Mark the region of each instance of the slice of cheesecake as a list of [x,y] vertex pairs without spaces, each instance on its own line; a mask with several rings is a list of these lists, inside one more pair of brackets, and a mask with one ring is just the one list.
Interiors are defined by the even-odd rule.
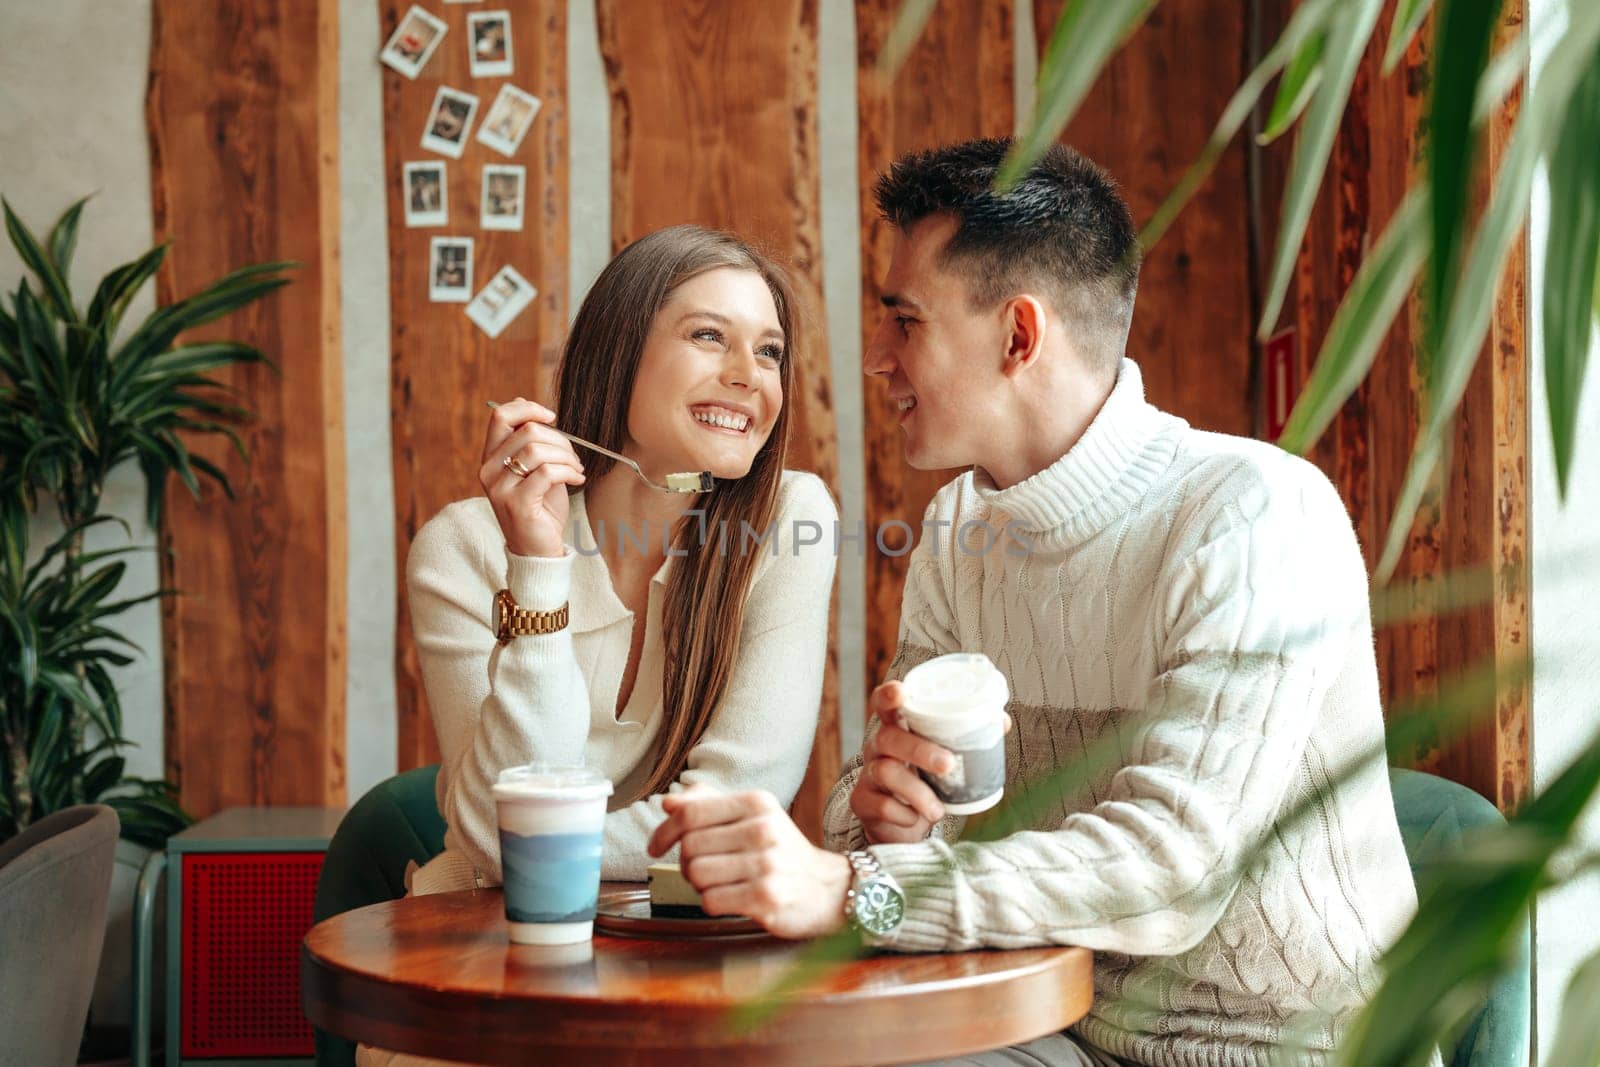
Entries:
[[682,874],[679,863],[658,863],[647,867],[651,916],[659,918],[709,918],[702,909],[700,895]]

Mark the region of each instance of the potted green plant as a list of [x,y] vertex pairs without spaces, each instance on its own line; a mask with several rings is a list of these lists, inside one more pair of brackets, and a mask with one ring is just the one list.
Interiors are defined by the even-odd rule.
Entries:
[[[144,475],[147,521],[158,524],[168,477],[175,474],[196,497],[203,476],[233,495],[224,471],[187,448],[187,434],[223,434],[246,456],[235,428],[250,417],[208,373],[238,363],[267,362],[256,348],[230,340],[177,344],[186,330],[223,317],[287,283],[285,262],[247,266],[133,324],[122,321],[131,301],[165,261],[165,243],[113,271],[101,281],[87,306],[79,308],[67,281],[85,201],[80,200],[65,211],[42,244],[4,202],[6,232],[30,274],[0,306],[0,842],[51,811],[75,804],[101,802],[117,810],[123,830],[118,866],[136,872],[144,855],[188,822],[170,782],[127,775],[121,704],[112,672],[141,650],[116,628],[116,616],[169,590],[117,599],[131,544],[86,551],[85,533],[119,519],[100,513],[104,486],[113,469],[131,460]],[[62,533],[42,547],[29,544],[42,496],[54,502]],[[104,959],[101,984],[126,988],[127,960]],[[132,876],[123,879],[129,901],[112,901],[111,924],[128,922]],[[121,981],[105,981],[109,969],[121,967]]]

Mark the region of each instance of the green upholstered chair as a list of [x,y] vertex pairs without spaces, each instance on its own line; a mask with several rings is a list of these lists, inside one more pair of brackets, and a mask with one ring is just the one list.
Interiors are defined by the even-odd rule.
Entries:
[[[1455,846],[1464,832],[1480,827],[1505,823],[1503,817],[1491,802],[1464,785],[1418,771],[1391,767],[1390,779],[1397,816],[1414,879],[1423,876],[1432,862]],[[1468,1027],[1452,1054],[1446,1049],[1445,1061],[1448,1067],[1524,1067],[1529,1061],[1531,1000],[1530,995],[1530,929],[1525,920],[1518,939],[1520,948],[1518,965],[1491,990],[1478,1017]]]
[[[314,910],[315,922],[363,906],[401,898],[405,895],[404,873],[410,860],[422,865],[442,850],[445,824],[437,809],[434,790],[438,764],[403,772],[373,787],[347,812],[330,843],[318,882]],[[322,1067],[354,1067],[354,1044],[318,1030],[315,1035],[317,1062]]]

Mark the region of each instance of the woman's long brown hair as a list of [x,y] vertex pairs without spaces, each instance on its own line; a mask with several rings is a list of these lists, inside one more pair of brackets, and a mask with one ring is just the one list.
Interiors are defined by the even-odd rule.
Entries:
[[[656,231],[628,246],[606,266],[584,299],[566,342],[556,384],[558,426],[618,452],[624,451],[632,390],[653,319],[674,291],[689,279],[718,267],[732,267],[757,272],[770,289],[786,344],[780,371],[784,400],[769,438],[758,452],[747,477],[719,482],[699,503],[706,516],[685,516],[674,531],[673,548],[687,555],[675,558],[668,577],[662,615],[664,729],[656,764],[642,788],[642,797],[665,791],[686,768],[689,753],[703,735],[722,696],[737,656],[745,603],[760,548],[746,548],[741,522],[764,532],[774,517],[786,453],[796,351],[794,294],[784,270],[733,235],[684,224]],[[591,485],[615,466],[616,462],[599,454],[583,457]]]

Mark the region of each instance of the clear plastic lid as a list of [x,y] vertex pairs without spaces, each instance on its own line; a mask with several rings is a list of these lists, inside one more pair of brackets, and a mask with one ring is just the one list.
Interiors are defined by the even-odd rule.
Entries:
[[507,768],[500,773],[493,789],[494,796],[545,797],[556,799],[582,799],[610,796],[613,790],[611,781],[594,769],[581,765],[536,762]]
[[902,683],[908,708],[919,714],[933,716],[962,716],[978,710],[1002,710],[1009,699],[1009,688],[1005,677],[983,653],[953,653],[940,656],[919,665],[908,672]]

